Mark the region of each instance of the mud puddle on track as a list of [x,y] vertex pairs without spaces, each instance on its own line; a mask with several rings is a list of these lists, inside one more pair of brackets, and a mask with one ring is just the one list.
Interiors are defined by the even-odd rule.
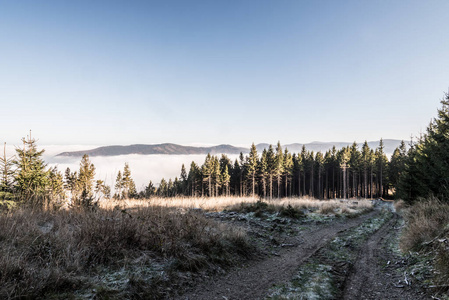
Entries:
[[202,299],[263,299],[267,294],[270,288],[274,285],[280,284],[290,280],[299,266],[315,253],[328,242],[342,232],[357,226],[373,216],[379,214],[379,211],[374,211],[353,219],[335,222],[320,228],[309,231],[304,231],[299,235],[304,241],[297,246],[281,252],[280,256],[273,257],[252,263],[247,267],[233,271],[224,276],[217,276],[200,284],[185,294],[176,298],[185,300]]

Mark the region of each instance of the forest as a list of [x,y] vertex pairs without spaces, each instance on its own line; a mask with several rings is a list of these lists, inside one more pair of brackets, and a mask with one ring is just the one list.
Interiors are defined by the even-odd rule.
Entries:
[[48,168],[42,157],[44,150],[38,150],[36,140],[29,135],[22,139],[23,147],[17,148],[15,157],[6,157],[6,151],[0,159],[1,178],[0,183],[0,199],[44,205],[59,205],[69,199],[71,204],[90,206],[100,199],[149,198],[154,196],[163,197],[180,197],[252,196],[267,199],[290,197],[308,197],[320,199],[349,198],[399,198],[410,202],[429,195],[444,196],[448,194],[449,178],[449,138],[449,100],[446,94],[437,116],[429,125],[426,133],[407,145],[403,140],[389,159],[385,153],[382,139],[376,149],[371,149],[365,141],[360,150],[356,142],[339,150],[334,147],[326,153],[309,151],[303,146],[301,153],[291,153],[278,142],[275,147],[271,145],[259,154],[253,142],[248,155],[241,154],[233,163],[224,153],[220,156],[207,155],[202,166],[192,162],[188,171],[184,165],[181,166],[180,176],[173,179],[163,179],[157,184],[150,181],[144,190],[137,191],[129,166],[126,162],[123,171],[118,171],[113,190],[101,180],[95,180],[95,167],[90,161],[88,155],[84,155],[77,171],[65,170],[64,174],[56,168]]

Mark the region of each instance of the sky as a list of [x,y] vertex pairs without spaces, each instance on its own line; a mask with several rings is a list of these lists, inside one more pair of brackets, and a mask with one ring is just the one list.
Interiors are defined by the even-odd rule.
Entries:
[[424,131],[440,106],[440,101],[449,87],[449,1],[382,0],[326,1],[279,0],[151,1],[6,1],[0,0],[0,142],[17,145],[30,129],[41,145],[103,145],[152,144],[168,142],[187,145],[200,144],[228,144],[248,146],[252,143],[305,143],[313,141],[357,141],[385,139],[409,139]]

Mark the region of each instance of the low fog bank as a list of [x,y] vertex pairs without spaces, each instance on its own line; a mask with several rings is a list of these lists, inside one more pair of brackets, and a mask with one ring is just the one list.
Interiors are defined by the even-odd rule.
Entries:
[[[133,178],[139,191],[143,189],[148,184],[150,180],[157,186],[162,178],[169,179],[179,178],[182,164],[184,164],[188,173],[192,160],[199,165],[203,165],[206,155],[145,155],[133,154],[126,155],[102,157],[100,156],[90,157],[91,162],[95,165],[96,171],[96,179],[100,179],[113,188],[117,174],[119,170],[123,171],[125,163],[129,164]],[[63,174],[68,167],[72,171],[78,171],[80,165],[81,157],[64,157],[56,155],[62,152],[92,149],[100,146],[96,145],[94,146],[78,145],[52,145],[38,146],[38,150],[46,149],[43,156],[44,161],[48,164],[48,167],[57,167]],[[7,158],[16,154],[14,145],[7,145],[6,150]],[[226,155],[233,161],[239,156],[237,155]]]
[[[145,155],[133,154],[131,155],[126,155],[102,157],[98,156],[94,157],[90,157],[91,162],[95,165],[96,171],[96,179],[100,179],[104,181],[113,188],[118,171],[123,171],[125,163],[129,164],[132,176],[136,184],[137,189],[141,190],[148,184],[150,180],[157,185],[162,178],[168,179],[180,176],[182,163],[184,164],[188,173],[191,162],[194,161],[199,165],[203,165],[206,155]],[[57,166],[59,170],[64,172],[68,166],[72,171],[79,170],[80,158],[66,157],[51,157],[46,160],[50,167]],[[238,157],[236,155],[232,156],[227,155],[233,160]]]

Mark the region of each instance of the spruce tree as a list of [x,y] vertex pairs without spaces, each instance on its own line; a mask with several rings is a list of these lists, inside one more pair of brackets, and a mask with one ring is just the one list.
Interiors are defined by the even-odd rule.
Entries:
[[37,148],[36,140],[31,137],[31,131],[30,134],[26,139],[22,137],[23,148],[16,148],[17,158],[13,162],[17,169],[14,180],[15,180],[15,188],[17,191],[21,200],[26,203],[36,205],[44,205],[46,200],[46,190],[49,183],[49,173],[46,169],[47,165],[43,161],[42,156],[45,150],[38,151]]
[[255,195],[256,175],[258,164],[258,156],[256,147],[254,143],[252,143],[250,150],[247,166],[247,172],[251,180],[252,186],[252,197],[256,196]]
[[267,153],[267,170],[269,182],[270,199],[274,198],[273,197],[273,177],[275,176],[276,168],[276,160],[273,148],[271,144],[270,143]]
[[64,188],[64,182],[62,173],[58,171],[57,167],[54,167],[49,170],[48,175],[48,185],[49,199],[49,203],[52,203],[52,205],[61,206],[65,200],[66,196]]
[[318,174],[317,173],[318,181],[318,199],[322,199],[322,177],[324,165],[324,157],[323,155],[320,151],[316,153],[315,160],[317,166],[317,170]]
[[293,161],[292,154],[288,151],[287,147],[284,152],[283,170],[284,182],[285,185],[284,196],[287,197],[289,196],[289,183],[291,188],[291,179],[293,172]]
[[261,180],[262,192],[263,198],[267,198],[267,184],[268,164],[268,153],[266,149],[264,149],[262,153],[258,169],[258,173]]
[[135,185],[134,181],[131,176],[131,171],[128,163],[125,163],[125,164],[121,181],[122,187],[122,198],[127,199],[136,197],[137,194]]
[[354,197],[358,197],[359,193],[358,192],[358,182],[357,178],[359,174],[361,156],[359,151],[358,150],[358,146],[355,140],[350,149],[350,154],[349,165],[348,165],[352,174],[352,196]]
[[363,195],[366,199],[368,196],[368,172],[370,165],[370,149],[368,145],[367,141],[365,141],[362,147],[362,151],[361,155],[362,165],[364,176],[364,195]]
[[78,178],[79,183],[81,190],[81,197],[78,204],[80,204],[84,207],[89,207],[94,204],[94,200],[93,189],[95,173],[95,168],[93,164],[90,160],[88,155],[86,153],[82,158],[80,164],[80,168]]
[[385,191],[384,186],[388,188],[388,184],[384,184],[387,178],[386,174],[388,174],[388,159],[385,154],[384,151],[384,146],[383,139],[381,139],[379,145],[378,149],[377,147],[376,164],[378,169],[379,179],[379,186],[380,190],[379,191],[380,197],[385,197],[388,192],[389,191]]
[[188,177],[184,164],[182,164],[180,178],[180,193],[184,194],[182,195],[187,195]]
[[283,167],[284,157],[281,145],[279,141],[278,141],[276,149],[275,162],[275,173],[277,180],[277,197],[280,198],[280,193],[281,177],[283,173]]
[[420,137],[416,144],[412,144],[409,150],[404,169],[400,177],[398,186],[399,194],[405,199],[409,201],[413,201],[420,197],[425,197],[431,194],[439,196],[443,199],[449,199],[449,99],[449,95],[445,94],[445,99],[441,101],[442,106],[438,111],[438,116],[429,124],[426,134]]
[[223,172],[221,174],[221,181],[224,187],[224,194],[227,196],[231,195],[230,194],[229,185],[231,176],[230,175],[228,169],[228,165],[225,165],[224,168]]
[[0,185],[0,199],[4,199],[8,200],[13,198],[13,193],[12,195],[13,187],[14,173],[12,169],[13,165],[13,161],[14,157],[9,157],[9,159],[6,155],[6,142],[4,145],[4,150],[3,157],[0,157],[0,168],[1,172]]
[[115,190],[116,192],[114,198],[119,200],[122,199],[122,190],[124,186],[122,174],[120,170],[119,169],[115,182]]

